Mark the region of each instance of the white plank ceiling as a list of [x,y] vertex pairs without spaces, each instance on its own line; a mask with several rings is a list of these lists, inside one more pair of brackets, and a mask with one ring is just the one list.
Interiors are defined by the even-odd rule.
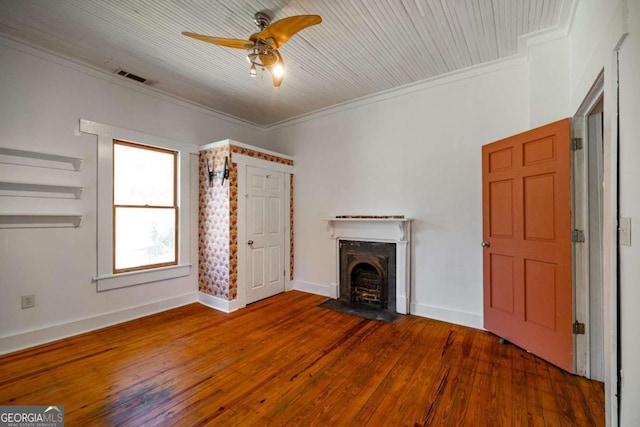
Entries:
[[[121,69],[156,82],[154,88],[259,126],[267,126],[324,108],[517,54],[519,36],[566,27],[573,0],[254,0],[250,1],[214,0],[0,0],[0,33],[32,44],[111,73]],[[254,12],[268,10],[275,20],[294,15],[315,14],[322,16],[322,24],[308,28],[295,35],[280,51],[286,64],[286,77],[281,87],[274,89],[267,71],[251,79],[245,51],[225,48],[184,37],[180,32],[187,31],[220,37],[245,39],[258,30],[253,21]]]

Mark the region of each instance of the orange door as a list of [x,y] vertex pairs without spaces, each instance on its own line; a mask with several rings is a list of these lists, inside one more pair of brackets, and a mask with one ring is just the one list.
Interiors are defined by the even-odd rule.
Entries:
[[569,372],[573,372],[572,317],[570,152],[570,120],[565,119],[482,147],[483,199],[483,248],[484,325],[487,330],[529,351]]

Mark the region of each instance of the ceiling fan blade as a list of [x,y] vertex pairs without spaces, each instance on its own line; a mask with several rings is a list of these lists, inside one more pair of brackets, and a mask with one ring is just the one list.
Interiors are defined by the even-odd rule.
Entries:
[[193,33],[187,32],[182,32],[183,35],[199,40],[218,45],[225,47],[240,49],[244,49],[245,50],[251,48],[254,44],[251,40],[232,39],[215,37]]
[[281,19],[273,23],[267,27],[258,34],[259,38],[267,41],[270,39],[272,40],[271,47],[278,48],[285,44],[290,38],[298,32],[310,26],[322,23],[322,18],[317,15],[299,15]]
[[[277,58],[276,62],[270,65],[266,66],[272,76],[273,82],[274,87],[278,87],[282,84],[284,77],[284,62],[280,54],[277,50],[273,50]],[[276,69],[278,66],[282,66],[280,74]]]

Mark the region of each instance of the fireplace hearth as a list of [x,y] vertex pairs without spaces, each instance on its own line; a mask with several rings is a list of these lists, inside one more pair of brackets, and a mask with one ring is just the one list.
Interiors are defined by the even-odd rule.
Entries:
[[371,309],[364,306],[357,305],[343,301],[339,299],[330,299],[319,305],[322,307],[368,319],[373,320],[381,321],[385,323],[392,323],[401,315],[396,313],[392,313],[386,310]]

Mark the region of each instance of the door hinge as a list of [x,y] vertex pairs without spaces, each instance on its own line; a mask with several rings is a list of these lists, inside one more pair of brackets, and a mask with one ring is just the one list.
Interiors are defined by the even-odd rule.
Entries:
[[572,231],[572,242],[585,242],[584,230],[575,229],[573,230]]
[[585,324],[577,321],[577,319],[573,324],[573,334],[577,334],[584,335],[585,333]]
[[583,139],[581,138],[571,138],[571,141],[570,146],[572,151],[575,151],[583,149]]

